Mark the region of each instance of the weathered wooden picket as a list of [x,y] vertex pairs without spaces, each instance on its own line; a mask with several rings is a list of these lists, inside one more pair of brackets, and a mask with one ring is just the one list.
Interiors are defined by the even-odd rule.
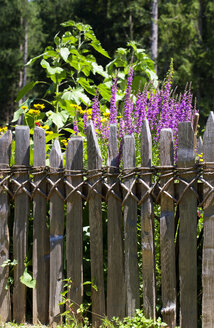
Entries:
[[[197,328],[197,206],[204,208],[204,224],[202,270],[203,295],[202,300],[202,328],[214,327],[214,127],[214,116],[211,112],[206,126],[203,143],[204,155],[204,163],[200,164],[195,159],[195,137],[191,122],[179,123],[178,159],[177,163],[173,163],[173,146],[171,129],[162,129],[160,141],[160,167],[152,167],[152,140],[147,120],[143,122],[141,138],[141,167],[135,167],[135,140],[133,136],[125,136],[123,147],[123,169],[119,170],[116,166],[118,152],[117,145],[117,125],[111,125],[109,143],[108,167],[102,168],[101,154],[92,123],[88,125],[87,135],[88,169],[83,169],[83,139],[78,136],[71,137],[66,150],[66,165],[63,169],[63,158],[59,143],[56,139],[49,156],[50,166],[46,167],[46,152],[45,131],[37,126],[34,132],[34,167],[29,167],[30,151],[30,132],[28,126],[17,126],[15,133],[15,165],[10,167],[10,156],[12,135],[9,130],[0,139],[0,265],[12,255],[18,262],[14,269],[14,284],[10,291],[5,289],[9,274],[9,268],[0,266],[0,320],[5,321],[14,320],[18,322],[26,322],[26,286],[19,281],[25,269],[24,263],[28,250],[28,223],[30,207],[33,203],[33,276],[36,280],[36,286],[33,290],[33,308],[32,319],[33,323],[56,324],[62,321],[60,314],[62,310],[60,304],[64,278],[72,277],[72,289],[69,296],[74,302],[74,308],[83,301],[83,202],[88,202],[89,209],[91,278],[98,288],[92,288],[92,320],[95,326],[99,325],[102,316],[132,316],[137,308],[143,307],[146,317],[156,318],[156,287],[154,233],[154,218],[153,203],[160,205],[160,240],[162,295],[162,317],[169,327],[175,327],[177,322],[183,328]],[[107,228],[108,244],[107,287],[105,287],[103,255],[103,231],[102,202],[107,202]],[[139,269],[137,225],[141,225],[141,244],[142,270]],[[179,247],[179,264],[176,268],[175,233]],[[143,303],[140,302],[140,280],[143,284]],[[9,228],[13,224],[13,239],[9,234]],[[14,216],[10,215],[10,207],[14,205]],[[175,219],[175,213],[179,214],[179,224]],[[47,227],[47,216],[50,223]]]

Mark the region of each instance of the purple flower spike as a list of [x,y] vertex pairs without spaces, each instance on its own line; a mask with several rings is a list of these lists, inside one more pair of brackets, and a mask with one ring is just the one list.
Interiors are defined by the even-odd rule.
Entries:
[[97,94],[93,99],[92,102],[93,100],[92,109],[92,113],[91,118],[93,122],[95,128],[99,128],[98,129],[101,133],[102,129],[102,126],[100,114],[100,109],[99,102]]
[[83,117],[84,131],[86,134],[87,128],[88,118],[88,114],[86,110]]
[[115,77],[115,80],[114,78],[113,83],[111,91],[110,108],[109,124],[113,124],[117,123],[117,111],[116,102],[117,86],[117,77]]
[[73,123],[73,130],[75,131],[75,135],[78,135],[79,134],[78,123],[77,125],[77,120],[74,120]]
[[130,99],[132,83],[133,79],[133,73],[134,71],[132,67],[130,67],[129,73],[127,81],[127,86],[125,95],[124,112],[125,130],[126,133],[128,134],[132,134],[134,131],[134,129],[132,125],[132,119],[131,114],[133,110],[133,104],[131,99]]

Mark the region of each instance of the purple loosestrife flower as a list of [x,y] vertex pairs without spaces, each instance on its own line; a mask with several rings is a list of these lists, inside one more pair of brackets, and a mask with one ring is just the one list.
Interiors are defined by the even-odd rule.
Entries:
[[133,79],[133,69],[131,66],[130,68],[127,81],[127,86],[125,95],[124,110],[125,131],[127,134],[131,134],[133,132],[132,119],[131,114],[133,110],[133,104],[131,99],[130,99],[132,83]]
[[77,122],[76,118],[73,122],[73,130],[75,131],[75,135],[78,135],[79,133],[78,125]]
[[88,114],[86,110],[83,116],[84,131],[86,134],[87,129],[88,119]]
[[142,123],[146,116],[147,98],[147,90],[145,87],[142,93],[138,93],[136,102],[135,107],[134,119],[135,121],[135,132],[139,134],[141,131]]
[[147,117],[150,126],[151,132],[155,132],[157,129],[158,120],[159,116],[159,103],[161,103],[159,97],[160,99],[159,94],[157,90],[156,90],[154,95],[153,92],[153,91],[151,87],[149,100],[148,102]]
[[93,98],[92,102],[93,100],[92,109],[92,113],[91,118],[93,122],[95,129],[98,128],[99,132],[102,132],[102,127],[100,113],[100,108],[99,104],[98,95],[97,95]]
[[109,124],[113,124],[117,123],[117,111],[116,102],[117,86],[117,77],[115,77],[113,81],[113,83],[111,91],[110,108]]

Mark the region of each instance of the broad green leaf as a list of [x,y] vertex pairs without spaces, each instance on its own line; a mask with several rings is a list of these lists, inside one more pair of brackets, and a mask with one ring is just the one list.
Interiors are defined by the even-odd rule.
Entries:
[[70,53],[68,48],[61,48],[60,50],[60,54],[64,61],[66,62]]
[[59,24],[64,27],[75,26],[76,25],[74,21],[72,20],[68,20],[70,21],[67,21],[63,23]]
[[23,96],[31,90],[32,90],[34,86],[38,83],[39,83],[38,81],[34,82],[32,82],[34,81],[30,82],[23,87],[18,93],[17,97],[15,101],[17,102],[23,98]]
[[[49,142],[51,140],[55,139],[59,136],[61,136],[61,134],[56,133],[50,134],[49,134],[45,136],[46,141],[46,145],[48,141]],[[49,148],[48,146],[48,148],[47,151]]]
[[26,268],[23,274],[20,278],[20,282],[27,286],[27,287],[31,288],[35,288],[36,284],[36,280],[34,279],[33,278],[27,271],[27,268]]
[[102,98],[103,98],[109,102],[110,102],[111,92],[110,88],[108,87],[104,84],[99,84],[98,87],[99,93],[101,94]]
[[31,59],[27,62],[26,66],[33,64],[36,60],[42,57],[44,57],[42,56],[46,54],[47,53],[43,53]]
[[108,78],[108,73],[105,71],[104,70],[102,66],[97,64],[96,62],[92,62],[91,64],[93,68],[93,74],[95,75],[96,73],[106,78]]
[[69,100],[72,101],[78,105],[79,105],[83,102],[86,105],[90,103],[91,102],[88,96],[84,94],[84,89],[80,88],[78,88],[71,91],[66,90],[62,95],[61,98],[65,100]]
[[90,44],[95,50],[103,55],[108,58],[110,58],[110,57],[107,52],[107,51],[103,49],[99,41],[92,41]]
[[59,74],[63,72],[64,70],[60,67],[51,67],[49,63],[45,60],[43,59],[41,62],[41,66],[44,68],[46,68],[49,74],[52,75]]
[[89,94],[95,95],[95,88],[92,86],[90,84],[85,78],[78,78],[77,81]]

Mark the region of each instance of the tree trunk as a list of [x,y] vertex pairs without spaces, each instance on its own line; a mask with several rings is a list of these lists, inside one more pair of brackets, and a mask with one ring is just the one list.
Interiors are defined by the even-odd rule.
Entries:
[[157,74],[157,65],[158,47],[158,0],[152,0],[152,28],[151,45],[151,50],[152,58],[155,63],[155,70]]

